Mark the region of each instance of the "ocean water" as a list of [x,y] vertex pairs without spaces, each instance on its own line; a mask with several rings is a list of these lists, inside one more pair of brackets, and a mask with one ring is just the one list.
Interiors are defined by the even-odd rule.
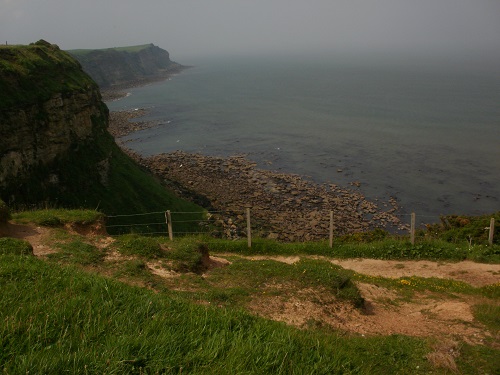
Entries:
[[223,156],[244,154],[263,168],[299,174],[320,183],[331,183],[347,187],[353,182],[360,182],[359,191],[373,199],[396,198],[402,207],[402,213],[416,212],[424,222],[436,221],[439,214],[483,214],[500,210],[500,70],[432,64],[372,63],[365,61],[339,63],[332,59],[295,60],[291,59],[224,59],[203,61],[169,80],[130,90],[130,96],[108,104],[110,110],[145,108],[149,110],[148,115],[140,119],[160,122],[160,126],[128,135],[127,146],[146,156],[176,150]]

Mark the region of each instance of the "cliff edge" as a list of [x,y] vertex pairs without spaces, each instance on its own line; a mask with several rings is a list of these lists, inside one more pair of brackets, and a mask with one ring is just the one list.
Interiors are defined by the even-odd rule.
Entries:
[[170,75],[179,72],[185,67],[170,60],[169,52],[152,44],[134,46],[89,50],[73,50],[67,51],[79,61],[83,68],[102,89],[110,89],[124,86],[128,86],[166,78]]
[[119,213],[142,212],[161,209],[177,209],[181,211],[201,211],[200,207],[180,199],[134,162],[118,147],[108,130],[109,112],[107,107],[102,101],[98,85],[84,71],[78,61],[57,46],[42,40],[28,46],[0,46],[0,199],[15,209],[42,206],[99,209],[108,214]]

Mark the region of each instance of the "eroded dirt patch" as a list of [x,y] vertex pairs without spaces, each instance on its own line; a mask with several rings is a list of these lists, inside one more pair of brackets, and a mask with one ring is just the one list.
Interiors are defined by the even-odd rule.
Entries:
[[300,290],[292,295],[283,294],[277,295],[265,291],[260,295],[255,297],[249,305],[249,310],[260,316],[303,328],[313,325],[327,325],[340,330],[363,335],[385,335],[398,334],[419,337],[453,337],[474,344],[482,344],[486,338],[491,336],[480,323],[475,323],[470,304],[465,301],[459,301],[442,299],[436,300],[432,296],[423,294],[410,302],[397,301],[397,294],[390,290],[369,284],[358,284],[361,292],[366,301],[366,309],[360,310],[345,302],[339,302],[330,292],[309,289]]
[[344,260],[334,259],[331,262],[344,268],[353,270],[356,272],[368,275],[395,278],[415,276],[428,278],[432,277],[462,281],[476,287],[483,286],[500,282],[500,264],[487,264],[464,261],[454,263],[448,262],[412,261],[379,260],[371,259],[348,259]]
[[56,252],[56,250],[46,244],[47,239],[50,237],[51,230],[50,228],[27,225],[7,223],[7,234],[11,237],[26,240],[32,245],[33,249],[33,255],[41,257]]
[[[307,327],[313,325],[325,325],[347,332],[364,335],[384,335],[397,334],[420,337],[437,337],[442,343],[444,338],[450,342],[463,341],[473,344],[481,344],[492,337],[489,331],[474,319],[473,308],[475,304],[484,303],[479,297],[456,295],[452,297],[430,292],[420,292],[409,299],[403,297],[396,291],[377,285],[358,282],[357,286],[366,302],[366,308],[362,310],[352,307],[349,303],[339,302],[331,292],[318,288],[297,289],[290,285],[275,283],[266,285],[258,294],[254,295],[246,306],[252,313],[299,327]],[[363,259],[335,260],[319,257],[310,258],[323,259],[361,274],[391,278],[415,276],[426,277],[436,277],[463,281],[474,286],[481,286],[500,282],[500,265],[475,263],[469,261],[453,263],[422,261],[390,261]],[[53,235],[53,229],[26,225],[9,224],[9,236],[29,241],[33,247],[35,256],[44,256],[57,251],[47,245]],[[180,273],[172,272],[163,264],[151,261],[146,263],[147,271],[166,280],[175,278],[176,288],[180,290],[195,290],[187,285],[177,285]],[[453,345],[448,345],[445,350],[437,349],[430,360],[452,369],[454,356]],[[230,263],[225,257],[238,257],[234,254],[219,254],[205,258],[208,273],[213,268],[225,266]],[[267,259],[292,264],[301,260],[298,256],[250,256],[241,258],[257,261]],[[114,240],[110,237],[100,236],[91,236],[86,239],[102,250],[108,249]],[[109,249],[106,255],[105,262],[118,263],[134,259]],[[488,303],[498,304],[498,301],[488,300]]]

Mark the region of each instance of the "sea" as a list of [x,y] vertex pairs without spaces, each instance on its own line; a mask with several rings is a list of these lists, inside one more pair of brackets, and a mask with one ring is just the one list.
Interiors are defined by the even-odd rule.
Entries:
[[413,212],[424,222],[437,222],[440,215],[455,214],[474,215],[487,214],[500,210],[500,67],[445,62],[421,63],[413,61],[382,61],[372,62],[367,59],[351,61],[309,57],[299,58],[215,58],[199,59],[192,67],[165,81],[131,89],[126,98],[106,103],[111,111],[147,108],[147,115],[136,121],[155,121],[159,126],[125,136],[126,146],[146,156],[178,150],[215,156],[245,155],[261,168],[300,175],[317,183],[333,184],[353,189],[374,200],[397,199],[403,216]]

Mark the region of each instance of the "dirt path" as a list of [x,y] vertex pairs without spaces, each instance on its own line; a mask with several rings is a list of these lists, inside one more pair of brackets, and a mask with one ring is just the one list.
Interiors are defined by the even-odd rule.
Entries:
[[40,257],[49,254],[57,251],[53,249],[45,243],[47,238],[50,236],[51,230],[50,228],[28,225],[16,224],[8,223],[7,227],[7,231],[10,237],[27,240],[32,246],[34,255]]
[[390,278],[395,278],[415,276],[430,278],[432,277],[462,281],[476,287],[483,286],[500,282],[500,264],[487,264],[468,261],[455,262],[409,261],[380,260],[370,259],[352,259],[340,260],[331,260],[332,263],[339,265],[344,268],[353,270],[356,272],[372,276],[378,276]]
[[[356,258],[358,259],[333,259],[315,256],[311,258],[328,260],[335,264],[362,274],[390,278],[395,278],[415,276],[427,278],[432,277],[462,281],[476,287],[484,286],[491,284],[500,283],[500,264],[487,264],[468,261],[455,262],[413,261],[381,260]],[[288,257],[280,256],[247,256],[243,258],[255,260],[263,260],[263,259],[280,261],[288,264],[292,264],[300,260],[300,256],[292,256]],[[231,254],[220,254],[228,256]]]
[[[458,340],[476,344],[484,344],[487,340],[500,346],[499,338],[494,336],[475,320],[473,312],[476,304],[499,302],[477,296],[457,295],[448,297],[430,292],[419,292],[409,300],[404,298],[395,291],[373,284],[357,282],[357,284],[366,303],[363,311],[344,303],[340,303],[331,293],[316,289],[294,290],[292,294],[286,293],[266,293],[266,287],[262,289],[262,294],[255,295],[246,307],[251,312],[269,319],[281,321],[300,327],[306,327],[312,324],[327,325],[348,332],[364,335],[383,335],[398,334],[419,337],[436,337],[442,345],[436,348],[436,359],[445,357],[448,362],[453,364],[453,353],[459,348]],[[477,287],[500,282],[500,265],[469,262],[394,261],[365,259],[347,259],[343,260],[320,257],[311,257],[317,259],[323,259],[361,274],[391,278],[418,276],[427,278],[432,277],[462,281]],[[9,224],[9,236],[27,240],[32,244],[35,255],[41,257],[56,251],[49,246],[52,229],[27,225]],[[300,256],[238,256],[251,260],[274,260],[290,264],[300,261]],[[231,253],[224,253],[211,257],[211,261],[223,264],[231,263],[224,258],[237,256]],[[100,237],[104,249],[113,239],[110,237]],[[169,278],[176,277],[170,272],[163,274],[157,270],[156,274],[161,277]],[[268,285],[269,291],[276,289],[278,285]],[[159,268],[150,266],[151,270]]]

